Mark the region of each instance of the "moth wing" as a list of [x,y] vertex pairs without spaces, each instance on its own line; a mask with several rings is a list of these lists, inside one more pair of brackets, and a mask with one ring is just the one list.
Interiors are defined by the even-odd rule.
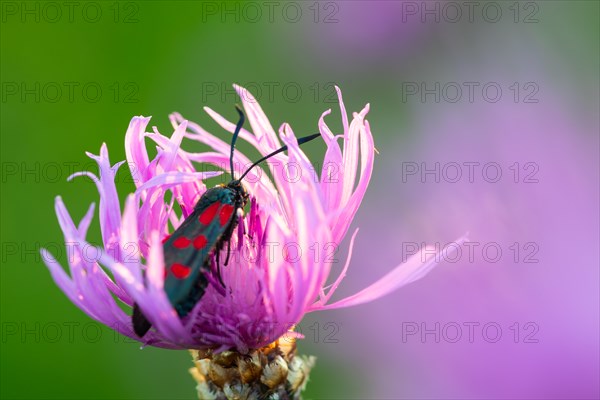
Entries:
[[208,269],[208,259],[211,252],[219,241],[235,217],[234,207],[229,200],[226,193],[222,193],[217,200],[211,198],[201,199],[198,206],[184,221],[163,245],[164,258],[166,275],[164,289],[172,305],[183,315],[188,312],[202,295],[208,282],[204,274]]

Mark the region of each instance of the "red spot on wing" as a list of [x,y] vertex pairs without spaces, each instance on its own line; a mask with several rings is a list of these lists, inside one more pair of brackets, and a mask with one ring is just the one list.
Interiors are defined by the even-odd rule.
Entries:
[[205,225],[207,225],[211,223],[215,216],[221,204],[220,202],[215,202],[205,209],[199,217],[199,222]]
[[181,236],[174,240],[173,245],[175,248],[179,249],[183,249],[187,247],[191,244],[191,241],[187,238],[183,236]]
[[224,205],[223,205],[219,214],[219,221],[221,226],[224,226],[229,220],[233,212],[234,208],[233,206],[226,204]]
[[169,239],[170,239],[171,235],[169,235],[165,236],[162,240],[162,244],[166,243]]
[[204,235],[200,235],[194,239],[193,244],[194,248],[198,249],[199,250],[205,247],[207,243],[207,239]]
[[174,276],[178,279],[185,279],[189,276],[191,272],[191,268],[182,264],[178,263],[173,263],[170,268],[170,269]]

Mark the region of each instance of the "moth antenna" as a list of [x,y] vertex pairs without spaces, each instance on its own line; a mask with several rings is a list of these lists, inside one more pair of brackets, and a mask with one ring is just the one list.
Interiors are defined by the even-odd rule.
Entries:
[[[289,146],[285,145],[277,150],[263,157],[254,163],[243,173],[239,179],[240,182],[247,174],[250,170],[262,162],[275,155],[287,150]],[[320,136],[321,136],[320,132],[312,135],[307,136],[297,139],[298,144],[301,145],[310,141]]]
[[235,147],[236,142],[240,132],[245,120],[245,116],[240,106],[236,104],[235,107],[239,115],[239,119],[234,132],[231,143],[230,156],[230,171],[232,180],[235,180],[234,173],[234,164],[233,160]]

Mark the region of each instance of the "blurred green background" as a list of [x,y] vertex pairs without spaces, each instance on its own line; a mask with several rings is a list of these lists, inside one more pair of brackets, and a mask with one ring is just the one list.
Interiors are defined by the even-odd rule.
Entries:
[[[195,399],[194,383],[186,370],[191,365],[188,353],[149,348],[139,351],[139,346],[91,320],[71,303],[54,284],[39,255],[39,247],[47,247],[64,262],[61,233],[53,211],[54,196],[61,195],[76,221],[98,197],[93,183],[82,179],[65,182],[71,171],[96,168],[83,152],[98,153],[101,143],[107,143],[112,163],[125,159],[123,140],[130,118],[135,115],[153,116],[152,123],[164,134],[171,134],[168,113],[176,111],[224,138],[228,136],[201,109],[206,105],[235,120],[233,82],[253,91],[275,128],[288,121],[298,135],[314,133],[320,113],[331,107],[330,127],[341,128],[332,83],[341,87],[348,111],[358,111],[368,102],[372,105],[369,118],[378,150],[411,141],[411,104],[403,101],[401,83],[416,76],[437,79],[447,73],[446,60],[454,60],[450,68],[461,69],[461,56],[466,69],[477,57],[476,44],[485,41],[503,51],[503,38],[508,32],[533,38],[555,62],[548,66],[548,74],[561,80],[568,101],[580,102],[582,113],[595,111],[584,98],[595,95],[598,69],[598,2],[527,2],[538,6],[539,23],[525,24],[522,20],[534,10],[516,2],[521,12],[516,18],[509,7],[515,2],[498,2],[505,15],[495,24],[478,19],[474,22],[406,23],[397,12],[400,2],[295,2],[289,9],[286,2],[275,2],[272,16],[263,2],[246,9],[241,3],[175,1],[121,2],[78,2],[74,9],[62,2],[2,2],[1,49],[2,262],[1,273],[1,398],[101,399]],[[356,374],[336,345],[308,339],[300,345],[302,352],[319,356],[305,398],[365,397],[370,378]],[[124,167],[117,178],[121,199],[134,188]],[[394,153],[382,152],[379,165],[394,165]],[[310,315],[303,323],[306,331],[324,318]],[[309,145],[306,152],[315,157],[323,153],[319,145]],[[96,217],[90,240],[100,241]],[[368,192],[365,203],[383,194]],[[383,168],[375,164],[374,182]],[[592,86],[585,78],[597,76]]]

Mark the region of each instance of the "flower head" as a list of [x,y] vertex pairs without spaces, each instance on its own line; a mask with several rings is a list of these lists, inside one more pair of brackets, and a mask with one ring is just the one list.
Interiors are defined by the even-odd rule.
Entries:
[[[337,88],[343,128],[342,134],[334,134],[323,120],[331,111],[324,112],[318,122],[319,131],[327,147],[324,159],[315,169],[301,148],[291,127],[284,123],[277,134],[254,98],[243,88],[236,86],[252,130],[242,129],[239,136],[264,156],[286,144],[289,150],[270,159],[270,177],[264,165],[251,169],[243,183],[250,196],[250,206],[232,236],[231,244],[234,254],[226,267],[221,267],[222,287],[213,267],[205,293],[189,314],[180,318],[169,301],[163,287],[165,270],[162,241],[189,215],[206,189],[203,180],[221,174],[216,171],[197,171],[207,164],[226,169],[229,165],[230,145],[176,113],[169,116],[175,132],[170,137],[164,136],[155,128],[146,132],[150,117],[133,117],[125,136],[126,158],[137,189],[127,197],[122,213],[114,181],[115,173],[124,161],[111,166],[106,145],[102,145],[99,156],[87,154],[98,163],[99,175],[83,172],[75,174],[89,177],[96,183],[100,197],[99,215],[103,246],[93,260],[86,256],[86,233],[94,215],[94,203],[79,224],[75,224],[60,197],[56,199],[57,216],[72,255],[69,259],[70,277],[47,251],[43,250],[46,263],[56,283],[76,305],[93,318],[145,344],[174,349],[235,349],[242,353],[265,346],[290,331],[307,312],[354,305],[375,299],[423,276],[434,264],[433,252],[427,257],[417,254],[372,285],[353,296],[333,303],[328,302],[348,270],[349,258],[340,274],[327,286],[331,265],[326,249],[341,243],[365,194],[372,172],[374,157],[373,138],[366,118],[369,108],[368,104],[349,121],[340,92]],[[154,328],[141,339],[133,333],[130,317],[116,302],[139,306]],[[208,145],[213,151],[201,153],[187,152],[181,147],[183,138]],[[204,108],[225,131],[233,132],[236,126],[209,108]],[[250,166],[252,160],[235,150],[233,160],[236,166]],[[151,160],[146,148],[146,138],[156,143],[157,155]],[[350,243],[350,255],[356,232]]]

